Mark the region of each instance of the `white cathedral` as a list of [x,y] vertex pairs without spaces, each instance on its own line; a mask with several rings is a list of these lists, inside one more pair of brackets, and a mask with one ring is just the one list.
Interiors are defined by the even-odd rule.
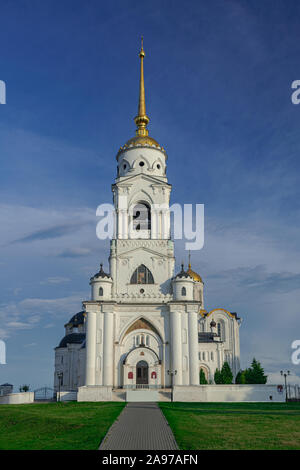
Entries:
[[239,335],[240,317],[222,308],[217,308],[207,312],[204,305],[204,284],[200,275],[193,271],[190,262],[186,271],[183,265],[181,271],[175,274],[174,244],[170,235],[170,212],[168,211],[171,189],[166,176],[167,153],[159,143],[148,135],[149,118],[146,113],[143,63],[145,55],[142,44],[140,54],[140,83],[138,113],[135,119],[136,135],[120,148],[117,155],[117,176],[112,188],[116,216],[116,233],[110,244],[109,273],[104,272],[103,267],[90,279],[91,299],[83,302],[83,310],[73,316],[65,326],[65,335],[55,350],[55,370],[54,387],[63,391],[92,390],[94,399],[106,399],[103,390],[134,389],[166,389],[174,385],[191,386],[200,385],[200,370],[202,369],[208,383],[214,383],[214,374],[227,360],[235,377],[240,368],[240,356]]

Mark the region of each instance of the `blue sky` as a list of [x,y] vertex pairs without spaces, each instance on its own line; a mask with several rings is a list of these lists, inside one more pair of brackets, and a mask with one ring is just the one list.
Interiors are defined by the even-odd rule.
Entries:
[[[81,308],[81,300],[89,298],[89,279],[103,260],[107,268],[108,243],[96,239],[96,207],[103,202],[111,202],[111,185],[116,175],[116,155],[118,148],[134,135],[134,118],[137,109],[140,35],[144,35],[147,112],[151,119],[149,133],[166,148],[169,157],[167,175],[173,186],[172,202],[205,204],[205,247],[192,255],[193,268],[205,279],[205,308],[223,307],[238,312],[243,319],[241,330],[241,355],[244,368],[255,355],[269,374],[275,374],[283,367],[300,376],[300,368],[291,364],[291,342],[300,336],[300,260],[299,233],[300,224],[299,137],[300,107],[291,103],[291,82],[300,78],[300,6],[298,1],[220,0],[179,2],[99,1],[20,1],[13,3],[5,0],[1,2],[0,59],[0,77],[7,85],[7,105],[0,105],[0,221],[0,335],[7,343],[7,365],[0,365],[0,383],[30,384],[32,388],[52,384],[54,349],[64,333],[63,324]],[[185,256],[181,242],[176,247],[178,265]]]

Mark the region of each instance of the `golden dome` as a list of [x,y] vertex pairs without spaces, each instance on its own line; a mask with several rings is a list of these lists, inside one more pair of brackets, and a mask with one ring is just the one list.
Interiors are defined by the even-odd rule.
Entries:
[[165,151],[164,150],[157,141],[148,135],[146,136],[137,135],[126,142],[123,147],[120,148],[119,151],[120,152],[128,148],[138,146],[149,146],[157,148],[163,151]]
[[192,270],[191,268],[191,264],[189,262],[189,266],[187,272],[194,280],[195,281],[203,283],[203,281],[200,275]]

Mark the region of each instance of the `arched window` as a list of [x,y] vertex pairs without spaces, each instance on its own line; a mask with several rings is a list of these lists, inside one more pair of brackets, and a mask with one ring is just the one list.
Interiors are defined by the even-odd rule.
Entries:
[[225,326],[223,321],[221,321],[217,323],[217,329],[219,338],[220,336],[221,341],[225,341],[226,337],[225,339]]
[[101,286],[99,289],[99,296],[103,296],[103,289]]
[[186,288],[184,287],[182,287],[181,294],[182,296],[186,296]]
[[150,230],[151,228],[151,210],[149,205],[145,203],[139,203],[134,206],[133,211],[133,229],[137,231],[144,230]]
[[130,284],[154,284],[154,280],[152,274],[148,268],[144,265],[140,265],[134,272],[131,277]]
[[150,344],[150,339],[148,334],[146,337],[146,346],[149,346]]

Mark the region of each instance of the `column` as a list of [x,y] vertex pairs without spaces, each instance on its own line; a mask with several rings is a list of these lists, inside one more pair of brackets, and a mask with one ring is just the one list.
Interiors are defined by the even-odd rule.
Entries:
[[198,355],[198,317],[197,312],[188,312],[188,325],[189,333],[188,331],[189,343],[189,367],[190,385],[199,385],[199,378]]
[[117,266],[116,255],[116,240],[112,240],[111,242],[110,255],[109,262],[110,260],[110,272],[113,280],[112,289],[112,295],[114,298],[115,292],[116,294],[117,278],[117,271],[116,264]]
[[87,320],[86,343],[86,372],[85,385],[95,385],[95,378],[96,356],[96,326],[97,316],[96,312],[87,312]]
[[103,338],[104,336],[103,353],[103,386],[113,386],[113,321],[114,317],[112,312],[104,312],[104,333]]
[[156,206],[156,204],[153,204],[151,210],[151,239],[157,239],[159,238],[158,231],[158,212]]
[[119,239],[128,239],[128,215],[127,208],[119,208],[117,211],[118,220],[117,229],[118,236],[116,237]]
[[171,366],[173,371],[177,369],[177,374],[173,377],[173,381],[174,385],[182,385],[182,344],[181,337],[182,333],[181,322],[181,312],[170,312],[171,320],[171,341],[172,341],[171,345],[172,357]]

